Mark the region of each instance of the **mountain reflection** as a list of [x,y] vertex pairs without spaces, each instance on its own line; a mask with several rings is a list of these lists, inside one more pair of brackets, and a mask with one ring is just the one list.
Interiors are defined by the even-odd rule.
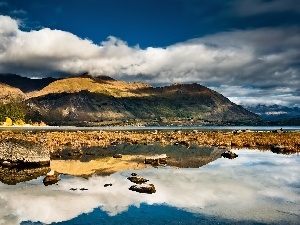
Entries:
[[[87,179],[65,175],[61,175],[61,181],[56,185],[45,187],[42,182],[42,177],[12,186],[0,184],[0,202],[2,210],[0,212],[0,224],[19,224],[23,221],[29,221],[47,223],[66,221],[71,220],[85,213],[87,219],[99,210],[107,213],[112,222],[115,215],[120,215],[131,210],[133,206],[148,205],[151,213],[159,213],[151,210],[151,206],[163,205],[173,207],[188,212],[204,216],[227,220],[279,224],[285,223],[292,224],[297,224],[300,217],[300,198],[299,191],[300,179],[299,175],[300,171],[300,157],[296,155],[288,156],[274,154],[270,152],[261,152],[253,150],[241,150],[236,153],[240,156],[234,160],[230,160],[223,158],[214,161],[200,168],[187,168],[175,169],[171,167],[151,167],[139,170],[128,170],[116,172],[108,176],[92,176]],[[145,177],[155,184],[157,192],[151,195],[132,192],[128,190],[131,184],[127,178],[132,172],[136,172],[139,176]],[[133,218],[137,221],[148,223],[142,218]],[[103,187],[109,182],[113,186]],[[80,191],[81,187],[89,190]],[[71,188],[77,189],[71,192]],[[169,214],[170,220],[173,214]]]
[[[82,155],[78,157],[71,156],[68,154],[71,150],[66,149],[62,152],[59,160],[55,159],[51,161],[51,169],[64,174],[74,175],[78,176],[79,175],[85,176],[94,174],[101,175],[109,175],[122,170],[139,170],[147,168],[149,166],[144,164],[145,158],[156,155],[167,154],[167,165],[172,167],[185,168],[198,168],[211,162],[221,157],[221,154],[224,150],[213,147],[201,147],[192,145],[189,149],[184,146],[170,146],[172,145],[163,146],[158,144],[150,145],[138,145],[120,144],[122,145],[110,146],[107,148],[103,148],[97,147],[82,149]],[[122,154],[122,159],[116,159],[112,157],[115,154]]]

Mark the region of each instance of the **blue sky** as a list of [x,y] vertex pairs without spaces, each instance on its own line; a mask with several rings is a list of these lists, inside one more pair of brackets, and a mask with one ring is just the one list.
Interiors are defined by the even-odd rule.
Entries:
[[238,104],[280,104],[292,106],[300,106],[300,0],[185,0],[76,0],[33,0],[29,1],[11,0],[0,0],[0,73],[15,73],[30,77],[42,77],[51,76],[58,77],[88,72],[93,75],[108,75],[115,78],[129,81],[136,80],[147,82],[155,86],[167,85],[176,82],[186,83],[195,82],[208,86],[218,91]]

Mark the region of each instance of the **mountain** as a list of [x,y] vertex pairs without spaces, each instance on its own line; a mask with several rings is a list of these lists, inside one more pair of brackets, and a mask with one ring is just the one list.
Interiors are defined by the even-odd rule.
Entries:
[[26,93],[39,90],[53,82],[58,79],[56,79],[51,77],[40,79],[32,79],[25,77],[19,76],[21,75],[12,74],[6,73],[8,74],[0,74],[0,83],[3,83],[14,87],[19,89],[23,92]]
[[293,107],[281,106],[276,104],[272,105],[266,105],[258,104],[260,105],[252,106],[245,106],[245,108],[252,112],[253,112],[261,116],[261,118],[265,121],[267,125],[276,126],[300,126],[300,108],[298,107]]
[[266,105],[258,104],[260,105],[252,106],[243,106],[250,111],[262,116],[260,117],[267,121],[272,120],[290,119],[293,118],[300,117],[300,108],[298,107],[293,107],[281,106],[276,104],[272,105]]
[[[39,83],[35,81],[30,81],[27,83],[28,87],[23,86],[21,90],[26,90],[24,94],[29,108],[28,117],[34,121],[38,120],[42,120],[49,124],[54,124],[59,125],[63,124],[74,125],[78,124],[85,125],[90,124],[95,125],[110,124],[114,123],[125,124],[128,122],[137,121],[158,125],[172,124],[183,125],[212,124],[217,124],[221,125],[230,124],[258,124],[262,121],[259,116],[233,103],[228,99],[220,94],[208,88],[196,83],[190,84],[175,84],[163,87],[153,87],[147,84],[138,82],[129,82],[119,81],[106,76],[93,77],[86,74],[81,76],[75,76],[62,79],[46,79]],[[14,75],[9,79],[12,84],[14,79],[23,79]],[[18,81],[16,87],[21,87]]]
[[25,94],[19,89],[3,83],[0,83],[0,104],[7,103],[14,99],[23,99],[25,98]]

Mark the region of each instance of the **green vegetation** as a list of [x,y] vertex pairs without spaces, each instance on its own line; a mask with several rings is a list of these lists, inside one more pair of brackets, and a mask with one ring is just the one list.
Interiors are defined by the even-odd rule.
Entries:
[[[7,104],[0,104],[0,122],[8,122],[13,123],[20,124],[24,124],[26,113],[26,107],[23,102],[19,101],[15,101]],[[10,121],[11,119],[11,122]]]

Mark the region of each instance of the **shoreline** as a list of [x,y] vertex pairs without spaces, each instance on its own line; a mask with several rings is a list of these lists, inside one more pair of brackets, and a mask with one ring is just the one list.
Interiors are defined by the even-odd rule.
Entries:
[[188,149],[190,145],[224,148],[258,148],[268,150],[276,149],[284,153],[295,153],[300,152],[300,131],[279,131],[268,132],[264,131],[260,132],[247,130],[235,132],[231,131],[217,131],[213,130],[209,131],[197,130],[116,130],[111,130],[85,131],[59,131],[37,130],[21,130],[17,132],[11,131],[0,131],[0,141],[12,138],[30,141],[39,144],[48,149],[52,152],[61,151],[66,148],[71,149],[78,149],[96,147],[106,147],[111,145],[126,144],[140,144],[145,145],[158,143],[164,146],[169,145],[185,145]]

